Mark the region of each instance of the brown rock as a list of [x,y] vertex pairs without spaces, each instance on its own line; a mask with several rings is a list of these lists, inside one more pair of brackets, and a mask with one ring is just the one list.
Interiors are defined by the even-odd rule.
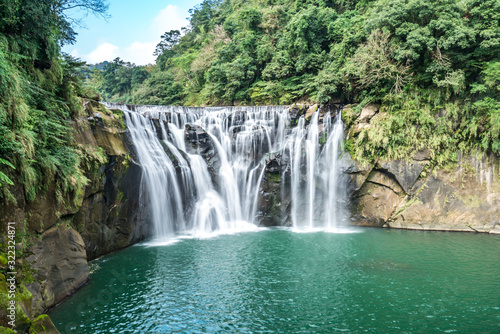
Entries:
[[423,161],[430,160],[431,158],[431,151],[428,149],[424,149],[415,152],[414,155],[413,159],[417,161]]
[[71,228],[66,227],[64,224],[51,228],[42,234],[39,239],[29,250],[33,253],[27,259],[31,266],[36,272],[35,276],[36,282],[28,285],[28,289],[33,293],[34,301],[38,301],[38,305],[33,305],[34,310],[34,314],[39,314],[44,310],[51,307],[61,301],[79,287],[86,282],[89,276],[89,267],[88,267],[84,241],[78,232]]
[[381,226],[390,219],[401,202],[403,200],[398,194],[388,187],[373,183],[367,182],[364,187],[360,196],[357,201],[358,216],[358,224],[372,226]]
[[380,105],[374,104],[369,104],[362,108],[361,114],[357,117],[359,118],[357,119],[359,123],[367,123],[375,116],[378,111],[380,107]]
[[310,106],[307,110],[305,114],[306,121],[307,120],[309,120],[312,116],[318,109],[318,104],[313,104],[315,105]]

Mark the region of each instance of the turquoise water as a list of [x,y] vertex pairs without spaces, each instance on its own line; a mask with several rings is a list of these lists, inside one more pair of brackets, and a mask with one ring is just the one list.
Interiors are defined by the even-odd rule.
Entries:
[[138,245],[105,257],[92,263],[91,282],[77,293],[52,311],[50,316],[61,333],[500,333],[500,236],[478,234],[404,231],[377,229],[359,229],[360,233],[341,234],[321,233],[295,233],[285,230],[270,229],[258,232],[219,236],[211,239],[182,239],[173,245],[153,247]]

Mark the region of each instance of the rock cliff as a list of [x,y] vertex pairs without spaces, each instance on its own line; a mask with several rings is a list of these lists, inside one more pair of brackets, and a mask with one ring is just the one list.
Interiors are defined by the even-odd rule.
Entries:
[[[500,164],[496,155],[477,152],[462,153],[457,151],[457,162],[449,164],[445,167],[438,167],[429,150],[424,149],[415,151],[404,160],[380,161],[370,164],[365,164],[352,160],[347,156],[344,171],[349,178],[348,189],[350,202],[351,222],[356,225],[409,229],[455,231],[500,233]],[[380,116],[377,105],[367,105],[361,112],[347,132],[348,136],[355,136],[363,129],[371,126],[370,120]],[[345,110],[348,115],[351,110]]]
[[459,153],[459,161],[453,166],[446,168],[435,168],[428,162],[415,160],[382,162],[367,166],[354,162],[345,170],[350,177],[349,190],[351,201],[352,222],[357,225],[427,230],[459,231],[500,233],[500,187],[498,158],[492,155],[488,156],[480,153],[471,153],[463,156]]
[[[15,222],[17,232],[23,234],[23,242],[15,247],[18,251],[19,283],[22,288],[26,287],[29,295],[28,302],[17,301],[24,306],[17,310],[17,319],[25,319],[15,327],[21,331],[48,325],[50,319],[36,317],[60,302],[89,279],[89,268],[87,262],[100,256],[128,246],[149,236],[150,231],[146,224],[147,214],[140,201],[140,187],[141,171],[139,166],[135,163],[133,149],[128,141],[121,111],[111,111],[94,102],[88,102],[85,106],[85,115],[73,124],[75,131],[74,136],[75,144],[87,151],[100,152],[104,159],[98,163],[84,165],[87,184],[79,193],[58,200],[54,180],[49,180],[48,190],[31,203],[26,201],[22,187],[18,186],[12,191],[17,203],[0,201],[0,222],[3,229],[10,222]],[[6,323],[0,323],[1,326],[8,327]],[[6,309],[2,304],[2,313]]]

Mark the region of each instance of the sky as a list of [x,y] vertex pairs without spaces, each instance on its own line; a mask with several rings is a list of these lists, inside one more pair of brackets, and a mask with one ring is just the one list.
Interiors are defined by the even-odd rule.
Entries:
[[155,60],[153,53],[157,44],[161,39],[161,35],[170,30],[179,29],[188,25],[189,10],[203,0],[138,0],[109,0],[109,9],[108,13],[111,17],[107,20],[76,11],[68,13],[73,18],[80,19],[84,27],[74,26],[75,30],[78,34],[75,44],[63,46],[63,51],[88,62],[92,64],[107,60],[111,61],[117,57],[139,65],[153,64]]

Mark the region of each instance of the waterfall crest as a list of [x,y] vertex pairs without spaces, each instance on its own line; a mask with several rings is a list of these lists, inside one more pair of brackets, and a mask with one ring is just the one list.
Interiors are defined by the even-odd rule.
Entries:
[[342,153],[343,127],[340,112],[333,115],[329,112],[315,112],[307,121],[303,115],[298,120],[291,118],[289,107],[280,106],[254,107],[217,107],[195,108],[165,106],[131,106],[106,104],[112,108],[118,108],[124,111],[124,117],[143,172],[142,185],[143,201],[149,206],[155,239],[168,239],[180,234],[203,236],[219,233],[229,233],[256,229],[258,222],[256,217],[262,181],[266,173],[266,164],[270,155],[286,157],[279,169],[282,180],[288,187],[282,186],[282,192],[288,192],[291,200],[289,219],[284,219],[283,224],[302,230],[326,229],[331,230],[339,227],[339,219],[344,216],[345,185],[340,180],[339,158]]

